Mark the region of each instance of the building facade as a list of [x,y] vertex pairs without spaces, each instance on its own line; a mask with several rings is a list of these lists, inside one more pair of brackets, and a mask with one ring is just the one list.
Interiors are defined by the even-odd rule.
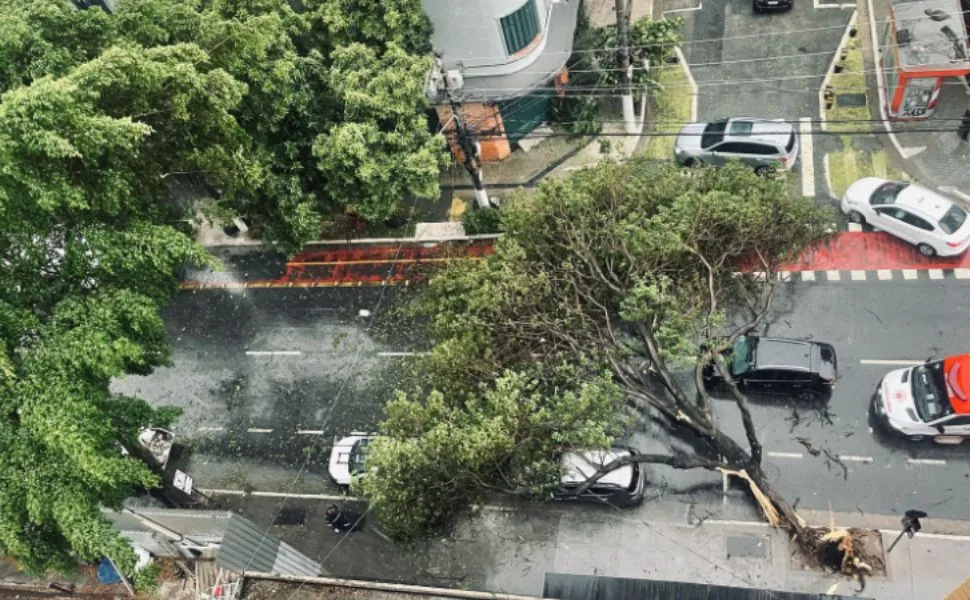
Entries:
[[[514,144],[547,118],[554,96],[568,78],[566,64],[571,53],[581,0],[421,0],[434,28],[432,41],[435,51],[441,53],[444,71],[459,70],[463,80],[462,88],[456,92],[461,104],[461,115],[469,129],[478,132],[482,160],[501,160],[510,154]],[[443,93],[436,100],[436,111],[441,122],[447,124],[446,133],[454,127],[451,123],[452,109]]]

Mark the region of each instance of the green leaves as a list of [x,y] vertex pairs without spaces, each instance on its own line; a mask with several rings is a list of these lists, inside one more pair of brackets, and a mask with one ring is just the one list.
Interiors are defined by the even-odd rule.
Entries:
[[607,375],[565,367],[557,372],[547,373],[552,379],[578,377],[586,380],[577,389],[560,393],[535,373],[506,371],[461,401],[436,391],[421,397],[410,397],[402,393],[388,403],[380,437],[373,442],[367,459],[368,473],[356,485],[369,498],[385,532],[404,542],[444,529],[456,513],[487,492],[499,490],[532,497],[542,497],[559,483],[559,451],[569,447],[606,448],[626,422],[619,406],[620,394]]
[[719,335],[726,313],[744,306],[751,292],[734,273],[758,259],[763,269],[773,269],[791,253],[825,236],[832,216],[806,199],[790,197],[782,183],[756,176],[738,164],[719,169],[685,169],[634,158],[623,164],[605,162],[558,180],[545,180],[531,196],[520,195],[503,205],[504,236],[488,259],[449,263],[410,298],[409,313],[424,325],[433,350],[416,368],[416,379],[435,391],[399,396],[387,405],[382,435],[368,459],[369,472],[361,484],[388,532],[407,540],[445,527],[454,514],[487,492],[501,491],[541,498],[559,481],[558,455],[565,448],[606,448],[632,424],[625,406],[656,409],[650,416],[692,424],[698,437],[719,442],[703,404],[695,405],[671,374],[671,369],[695,364],[702,341]]

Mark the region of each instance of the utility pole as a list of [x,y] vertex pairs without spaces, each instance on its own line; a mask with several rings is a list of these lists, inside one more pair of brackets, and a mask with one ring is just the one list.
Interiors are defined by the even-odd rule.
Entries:
[[479,208],[488,208],[492,207],[483,183],[482,170],[480,156],[480,144],[476,141],[474,131],[468,128],[461,113],[461,104],[459,100],[459,94],[463,85],[463,80],[459,70],[443,71],[442,53],[436,53],[431,79],[440,82],[448,98],[452,111],[452,118],[455,124],[455,129],[462,154],[464,167],[471,177],[477,204]]
[[631,15],[630,9],[632,0],[615,0],[615,9],[617,21],[617,30],[619,77],[622,90],[622,110],[626,133],[632,134],[637,132],[637,125],[635,113],[632,87],[633,69],[630,53],[629,38],[629,31]]

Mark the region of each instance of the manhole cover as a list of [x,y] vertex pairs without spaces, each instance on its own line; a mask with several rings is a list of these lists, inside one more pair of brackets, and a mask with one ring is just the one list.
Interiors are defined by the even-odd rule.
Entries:
[[282,508],[274,521],[274,525],[287,526],[304,525],[306,518],[306,509],[290,508]]
[[747,558],[768,559],[768,547],[769,541],[767,536],[749,535],[739,535],[737,536],[728,536],[726,543],[726,554],[729,559],[733,557]]
[[862,107],[867,105],[867,97],[866,93],[848,93],[844,94],[836,94],[836,102],[839,106],[850,107]]

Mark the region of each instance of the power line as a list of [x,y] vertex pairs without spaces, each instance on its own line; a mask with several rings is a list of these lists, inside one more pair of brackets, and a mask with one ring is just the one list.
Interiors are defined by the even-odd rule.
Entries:
[[[641,49],[656,48],[661,49],[698,44],[750,39],[834,30],[845,30],[846,24],[829,26],[808,28],[784,31],[775,31],[736,35],[686,40],[674,43],[670,42],[659,42],[636,45],[631,45],[630,49]],[[586,49],[573,49],[564,51],[544,52],[546,56],[581,54],[599,52],[606,52],[615,51],[615,48],[590,48]],[[460,56],[456,59],[464,62],[480,60],[508,60],[509,56],[503,55],[501,56]],[[895,19],[887,18],[874,21],[877,26],[894,22]],[[924,19],[906,19],[907,22],[913,21],[917,22],[925,20],[932,23],[932,18],[928,17]],[[970,13],[970,9],[956,12],[956,16]],[[475,68],[474,65],[466,65],[466,68]]]
[[[957,128],[922,128],[918,129],[886,131],[882,130],[827,131],[813,131],[808,134],[799,135],[824,136],[867,135],[886,135],[893,134],[898,135],[914,133],[955,133]],[[690,137],[700,137],[703,133],[655,132],[636,133],[616,132],[601,132],[595,135],[599,137],[677,137],[682,135]],[[530,138],[539,139],[559,137],[577,137],[581,135],[567,132],[556,132],[546,133],[533,131],[522,136],[524,138]],[[506,132],[495,130],[478,132],[483,136],[505,136]]]

